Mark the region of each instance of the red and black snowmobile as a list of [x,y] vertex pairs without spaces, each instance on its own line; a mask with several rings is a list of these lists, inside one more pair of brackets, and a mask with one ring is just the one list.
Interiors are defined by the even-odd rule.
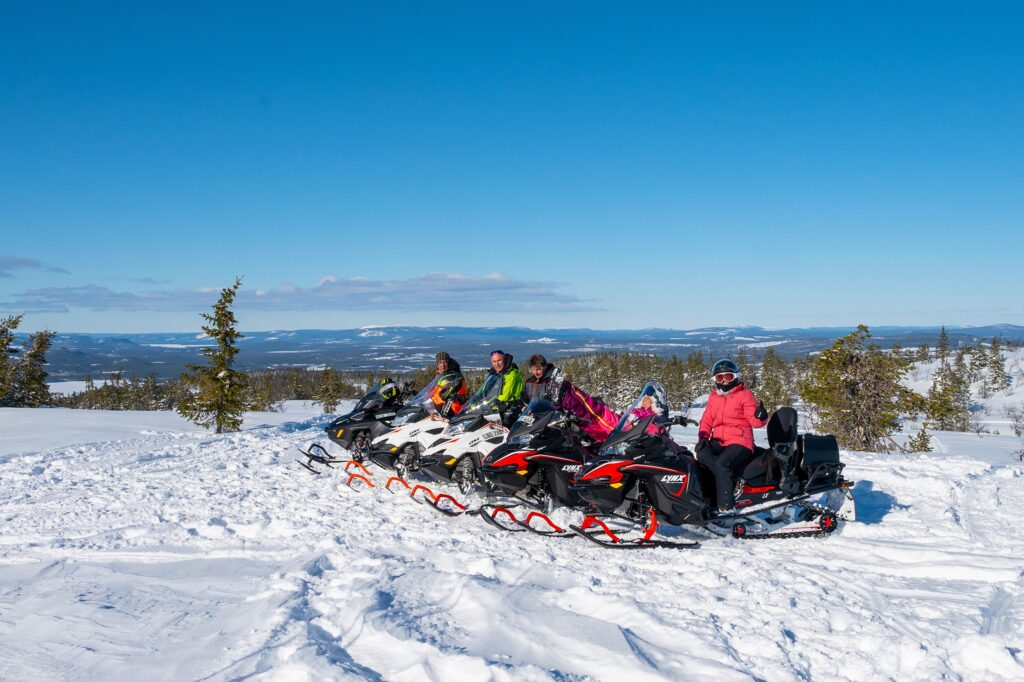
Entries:
[[[484,520],[504,530],[528,530],[545,535],[573,536],[572,531],[560,527],[539,511],[530,511],[527,521],[520,521],[512,510],[516,506],[525,505],[547,510],[559,506],[589,506],[572,487],[576,474],[595,453],[595,445],[582,430],[577,417],[559,410],[547,399],[535,399],[530,403],[510,429],[507,441],[499,445],[482,459],[481,474],[493,491],[511,496],[512,504],[484,504],[479,513]],[[535,519],[544,523],[541,527],[530,525]]]
[[[843,480],[838,444],[833,436],[800,435],[797,431],[797,414],[792,408],[780,408],[768,422],[769,448],[758,448],[751,459],[742,465],[735,491],[735,512],[719,515],[713,474],[693,457],[689,450],[672,441],[662,415],[648,414],[641,408],[644,395],[664,396],[664,387],[651,381],[602,447],[599,456],[581,469],[572,488],[601,511],[571,529],[585,538],[607,547],[626,548],[654,546],[691,547],[696,543],[656,540],[652,538],[658,523],[697,526],[715,534],[746,538],[788,537],[829,534],[835,530],[840,519],[853,517],[851,482]],[[645,527],[641,538],[625,540],[608,525],[607,520],[628,520]]]

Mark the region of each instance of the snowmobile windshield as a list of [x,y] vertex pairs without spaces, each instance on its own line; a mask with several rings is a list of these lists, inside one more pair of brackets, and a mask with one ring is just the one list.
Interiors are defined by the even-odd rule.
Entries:
[[363,397],[359,401],[354,408],[352,412],[356,412],[379,407],[383,405],[384,401],[380,394],[382,386],[378,384],[371,387]]
[[412,398],[405,404],[409,406],[421,407],[430,414],[436,413],[437,409],[433,399],[433,395],[437,389],[438,383],[442,377],[438,376],[431,381]]
[[655,381],[650,381],[645,385],[640,394],[623,414],[615,428],[609,436],[609,441],[618,434],[631,430],[638,423],[652,417],[651,427],[657,428],[669,421],[669,404],[667,392],[663,385]]
[[431,416],[437,413],[437,407],[433,400],[433,394],[436,390],[440,377],[436,377],[406,403],[399,414],[392,423],[392,427],[399,427],[412,421]]
[[509,431],[509,443],[513,445],[526,445],[538,431],[542,430],[559,418],[558,410],[548,399],[538,398],[530,402],[520,415]]
[[502,376],[497,374],[490,374],[484,383],[468,400],[459,414],[460,421],[472,417],[477,417],[497,410],[497,400],[503,386],[504,381]]

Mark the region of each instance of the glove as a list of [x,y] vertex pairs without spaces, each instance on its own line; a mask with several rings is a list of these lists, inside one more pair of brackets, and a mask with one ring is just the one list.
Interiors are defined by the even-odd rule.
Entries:
[[695,447],[694,450],[695,453],[699,453],[703,450],[709,446],[709,440],[705,437],[701,437]]
[[757,407],[754,413],[754,417],[759,420],[764,420],[768,418],[768,413],[764,405],[763,401],[759,400]]

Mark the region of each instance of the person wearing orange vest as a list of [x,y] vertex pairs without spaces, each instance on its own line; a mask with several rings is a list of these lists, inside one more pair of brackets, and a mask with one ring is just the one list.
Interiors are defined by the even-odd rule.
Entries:
[[447,418],[459,413],[468,396],[465,380],[458,362],[451,357],[446,351],[436,353],[437,370],[435,375],[437,382],[435,387],[430,396],[440,415]]

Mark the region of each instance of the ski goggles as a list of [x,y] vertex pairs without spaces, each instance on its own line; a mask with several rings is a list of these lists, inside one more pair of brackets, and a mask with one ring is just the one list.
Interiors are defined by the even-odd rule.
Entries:
[[714,375],[714,379],[716,383],[726,384],[731,382],[736,379],[738,375],[732,372],[722,372]]

